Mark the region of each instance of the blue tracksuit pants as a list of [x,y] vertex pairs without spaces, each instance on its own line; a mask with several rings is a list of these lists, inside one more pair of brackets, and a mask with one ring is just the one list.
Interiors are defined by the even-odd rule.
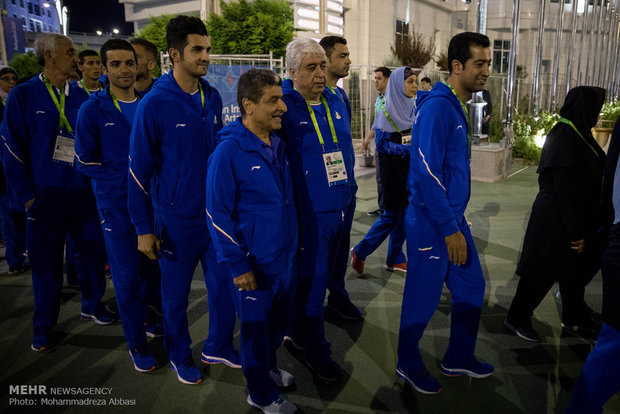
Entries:
[[230,272],[228,267],[217,263],[215,250],[206,226],[186,227],[178,227],[157,222],[157,236],[161,241],[161,257],[159,261],[162,282],[161,289],[165,340],[170,360],[179,363],[191,356],[189,328],[187,316],[188,298],[195,269],[200,261],[208,293],[209,315],[209,333],[203,348],[203,354],[213,356],[230,355],[233,351],[232,338],[236,320],[234,307],[230,294]]
[[146,308],[147,280],[153,280],[160,284],[160,276],[157,262],[149,260],[137,250],[137,236],[127,208],[101,208],[99,212],[106,248],[109,263],[119,312],[128,347],[134,349],[146,343],[145,324],[147,320]]
[[398,349],[398,366],[406,372],[413,374],[423,371],[425,367],[419,349],[419,341],[439,303],[444,282],[452,293],[452,303],[451,328],[449,344],[443,362],[448,366],[462,366],[470,362],[473,358],[485,288],[485,282],[478,256],[468,225],[464,217],[460,219],[459,227],[467,242],[467,262],[459,267],[448,261],[448,254],[444,239],[430,219],[425,210],[410,206],[406,212],[405,225],[407,237],[408,269],[403,297]]
[[571,405],[564,413],[568,414],[598,414],[603,412],[603,405],[620,390],[620,378],[618,374],[620,370],[620,331],[603,322],[603,326],[600,332],[594,348],[590,353],[584,365],[582,373],[573,390]]
[[16,222],[16,219],[19,220],[19,214],[23,217],[23,213],[19,213],[10,207],[9,197],[6,195],[0,195],[0,222],[2,234],[6,247],[5,257],[9,266],[9,270],[15,270],[24,265],[25,260],[24,253],[26,249],[25,244],[25,228],[22,223]]
[[362,241],[355,246],[356,255],[363,261],[382,244],[385,239],[389,234],[389,243],[386,264],[390,266],[406,262],[406,258],[402,250],[402,247],[406,238],[404,223],[405,210],[385,210],[379,219],[375,222]]
[[80,289],[82,296],[82,313],[94,314],[99,305],[105,290],[104,264],[105,258],[105,251],[101,229],[99,225],[94,197],[91,193],[82,191],[42,190],[27,213],[27,235],[26,239],[32,271],[35,306],[33,324],[35,336],[50,336],[52,327],[56,324],[60,308],[61,291],[63,283],[63,252],[67,231],[75,241],[76,255],[76,263],[79,274],[83,275],[80,280]]
[[337,247],[337,251],[334,256],[334,262],[329,274],[328,287],[330,293],[329,298],[330,302],[336,302],[349,301],[349,295],[345,286],[345,277],[348,266],[350,246],[350,235],[356,204],[355,198],[344,212],[344,228],[342,237],[339,238],[339,242]]
[[342,246],[348,245],[350,228],[345,213],[340,211],[326,213],[304,214],[300,217],[300,243],[299,266],[297,295],[295,303],[295,313],[290,333],[305,349],[305,357],[310,363],[319,364],[331,356],[330,344],[325,340],[323,305],[330,276],[336,274],[339,278],[344,254],[345,269],[348,258],[348,250]]
[[277,399],[279,394],[275,383],[269,375],[269,371],[277,368],[276,352],[280,345],[293,316],[293,309],[296,290],[296,267],[292,266],[287,272],[275,275],[267,275],[262,270],[255,267],[253,272],[257,283],[257,289],[253,291],[238,291],[230,277],[230,286],[235,307],[240,318],[241,346],[241,355],[244,375],[247,381],[247,386],[253,401],[261,405],[268,405]]

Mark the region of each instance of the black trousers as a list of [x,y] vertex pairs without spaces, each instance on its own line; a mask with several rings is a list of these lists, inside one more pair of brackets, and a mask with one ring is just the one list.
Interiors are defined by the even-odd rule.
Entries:
[[604,253],[601,266],[603,279],[603,307],[602,312],[603,320],[609,325],[617,330],[620,330],[620,224],[614,224],[611,229],[607,246]]

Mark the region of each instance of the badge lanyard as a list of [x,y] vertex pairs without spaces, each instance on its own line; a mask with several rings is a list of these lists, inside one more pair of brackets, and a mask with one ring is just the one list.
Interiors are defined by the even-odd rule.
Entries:
[[[323,152],[325,152],[325,143],[317,121],[316,116],[312,107],[310,103],[306,100],[307,107],[316,132],[320,143],[323,149]],[[330,109],[324,97],[321,94],[321,101],[326,109],[327,117],[333,141],[338,149],[338,142],[333,121],[331,114]]]
[[[83,88],[87,93],[90,97],[91,93],[89,89],[85,84],[83,79],[81,79],[80,82],[82,84]],[[99,86],[97,90],[99,91],[101,90],[101,86]]]
[[[117,110],[122,114],[122,110],[118,102],[118,100],[112,91],[111,88],[108,88],[109,94]],[[139,99],[137,95],[133,98],[135,99]]]
[[600,157],[597,151],[592,147],[578,130],[572,121],[562,117],[559,121],[560,122],[571,126],[589,148],[594,152],[598,159]]
[[[458,96],[456,92],[450,84],[446,82],[444,82],[445,85],[449,87],[452,92],[457,98],[460,104],[465,116],[466,122],[469,123],[469,118],[468,111],[466,106],[461,100]],[[468,147],[469,157],[471,160],[471,154],[472,138],[469,129],[469,124],[467,124],[468,138]]]
[[392,120],[387,111],[385,107],[385,100],[383,100],[383,102],[381,104],[381,108],[385,115],[387,119],[392,125],[396,130],[396,132],[401,133],[400,129],[398,127],[394,121]]
[[73,130],[65,114],[65,99],[66,97],[64,91],[62,92],[59,91],[60,99],[60,103],[53,91],[51,84],[48,78],[42,73],[42,78],[53,101],[60,115],[59,128],[65,127],[69,133],[73,133]]

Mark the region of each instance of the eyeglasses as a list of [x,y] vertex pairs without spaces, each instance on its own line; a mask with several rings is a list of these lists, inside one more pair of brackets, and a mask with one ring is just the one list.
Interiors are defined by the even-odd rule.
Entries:
[[0,80],[7,82],[17,82],[17,77],[13,75],[5,75],[0,77]]

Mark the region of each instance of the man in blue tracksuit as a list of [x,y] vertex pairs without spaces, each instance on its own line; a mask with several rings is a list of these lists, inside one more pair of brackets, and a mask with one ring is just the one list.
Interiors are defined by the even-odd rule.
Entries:
[[357,186],[353,175],[354,157],[347,106],[341,98],[327,89],[325,72],[327,61],[324,51],[319,44],[309,38],[297,38],[287,45],[287,64],[291,79],[283,82],[284,101],[288,109],[282,120],[281,136],[286,143],[292,169],[296,201],[300,222],[300,246],[298,292],[295,315],[290,334],[293,344],[304,349],[307,364],[321,380],[332,383],[342,377],[341,370],[331,357],[330,345],[325,338],[323,315],[323,305],[329,280],[338,267],[343,255],[348,258],[349,223],[354,211]]
[[242,118],[222,129],[218,135],[218,145],[209,161],[206,191],[208,226],[220,261],[228,266],[228,277],[234,301],[241,323],[241,353],[249,394],[247,403],[266,412],[293,412],[296,406],[280,397],[277,387],[292,385],[293,375],[277,367],[276,351],[280,345],[292,317],[296,285],[297,220],[290,167],[283,144],[272,130],[281,128],[281,116],[287,110],[282,100],[281,79],[273,71],[262,69],[251,69],[239,78],[237,97]]
[[76,242],[77,264],[82,302],[82,318],[92,320],[100,324],[109,324],[115,320],[115,315],[106,309],[101,300],[105,290],[103,241],[97,215],[95,201],[88,178],[78,173],[74,166],[74,144],[73,131],[79,107],[88,97],[66,81],[69,75],[75,69],[77,56],[71,40],[63,35],[45,33],[37,36],[34,47],[38,60],[44,67],[43,72],[13,89],[6,104],[1,133],[3,141],[3,157],[7,179],[18,201],[24,205],[27,212],[27,245],[32,271],[35,305],[33,326],[34,338],[31,346],[34,351],[48,350],[52,343],[52,328],[56,324],[60,308],[63,268],[63,250],[65,237],[68,231]]
[[218,266],[206,223],[205,210],[205,181],[207,173],[207,161],[216,144],[215,135],[222,126],[221,114],[222,102],[219,93],[202,78],[206,73],[209,62],[210,43],[204,23],[195,17],[179,16],[168,22],[166,33],[170,56],[174,64],[174,70],[160,78],[139,104],[134,120],[130,141],[128,204],[130,215],[138,235],[138,249],[153,260],[161,250],[162,299],[165,340],[172,368],[182,383],[196,384],[202,381],[201,372],[193,362],[187,315],[188,297],[195,268],[201,262],[208,291],[209,315],[209,336],[203,347],[202,359],[204,363],[223,363],[240,369],[240,358],[232,345],[232,335],[236,319],[224,266]]
[[109,85],[102,91],[94,93],[79,111],[76,128],[76,157],[78,170],[91,178],[101,221],[119,311],[129,350],[135,369],[141,372],[148,372],[157,368],[157,361],[150,355],[147,345],[147,336],[157,336],[155,321],[148,321],[146,299],[147,279],[154,278],[159,283],[159,271],[156,261],[149,260],[137,251],[137,237],[127,209],[127,179],[129,144],[131,125],[139,100],[133,87],[136,74],[136,57],[133,48],[126,40],[113,39],[106,42],[101,49],[102,61],[108,75]]
[[[338,80],[348,76],[351,62],[346,39],[339,36],[324,36],[319,43],[324,50],[328,60],[328,65],[326,73],[326,85],[331,92],[341,98],[346,106],[350,122],[351,120],[351,106],[346,92],[337,85]],[[343,252],[336,255],[336,262],[330,275],[330,279],[328,283],[329,294],[327,303],[327,307],[343,319],[352,320],[363,320],[363,314],[351,301],[345,286],[345,278],[348,262],[348,255]],[[353,219],[353,214],[347,215],[345,234],[350,235]],[[348,235],[346,240],[342,240],[341,248],[349,250],[350,245],[350,238]],[[355,211],[355,197],[351,209]]]
[[467,32],[452,37],[449,48],[450,75],[446,83],[437,83],[431,92],[418,100],[417,120],[413,128],[408,189],[411,193],[405,219],[409,263],[403,298],[399,341],[397,375],[418,391],[427,394],[435,394],[441,391],[441,386],[426,369],[419,350],[419,341],[440,300],[442,288],[445,283],[452,293],[451,330],[449,344],[440,369],[447,376],[466,375],[476,378],[482,378],[493,374],[493,366],[475,359],[474,351],[485,287],[485,282],[476,249],[464,214],[470,195],[470,173],[467,112],[464,102],[470,98],[471,93],[484,89],[491,61],[489,39],[483,35]]

